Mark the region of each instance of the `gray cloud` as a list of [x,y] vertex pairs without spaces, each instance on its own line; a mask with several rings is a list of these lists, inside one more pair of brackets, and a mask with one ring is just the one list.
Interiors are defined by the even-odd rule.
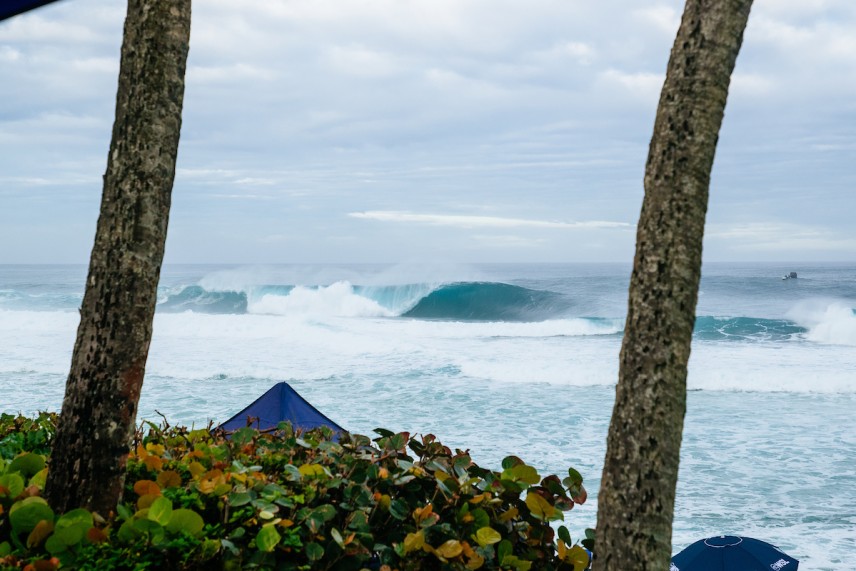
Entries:
[[[573,248],[546,221],[593,220],[636,222],[642,195],[642,177],[659,90],[683,4],[677,0],[606,0],[595,4],[551,0],[357,0],[340,4],[307,0],[209,0],[195,4],[183,127],[167,261],[393,261],[418,255],[438,260],[465,255],[472,261],[555,260],[630,260],[633,233],[597,226],[576,230]],[[801,241],[801,252],[834,258],[853,258],[845,246],[856,238],[850,216],[855,209],[856,97],[856,5],[850,0],[756,0],[735,74],[713,175],[706,259],[789,259],[795,249],[793,233],[717,237],[714,229],[762,224],[824,229],[823,239]],[[21,245],[0,252],[0,262],[86,262],[91,244],[112,122],[124,9],[110,0],[66,0],[0,24],[0,201],[0,240]],[[351,213],[397,215],[401,224],[373,224]],[[484,230],[504,228],[495,220],[531,221],[492,237]],[[764,251],[745,245],[764,242]]]

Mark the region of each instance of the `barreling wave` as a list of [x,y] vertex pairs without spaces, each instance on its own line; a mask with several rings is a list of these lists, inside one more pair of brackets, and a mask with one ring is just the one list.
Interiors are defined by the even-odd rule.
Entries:
[[403,314],[406,317],[422,319],[436,319],[478,321],[540,321],[566,315],[571,305],[565,296],[547,291],[537,290],[501,283],[476,282],[450,284],[436,289],[421,299],[410,309]]
[[[621,320],[613,317],[585,316],[586,308],[576,306],[569,296],[553,292],[494,282],[460,282],[440,284],[414,284],[375,286],[353,285],[345,280],[324,286],[265,285],[248,287],[245,291],[219,291],[193,285],[161,293],[158,311],[172,313],[189,311],[212,314],[251,314],[292,316],[395,317],[425,321],[533,323],[572,319],[596,329],[598,334],[621,334]],[[856,345],[856,312],[847,305],[816,301],[798,306],[785,319],[697,316],[693,338],[702,341],[733,341],[766,342],[806,341],[824,344]]]
[[503,283],[479,282],[467,282],[446,284],[412,284],[389,286],[356,286],[346,282],[337,282],[327,286],[253,286],[244,291],[210,291],[198,285],[188,286],[163,294],[157,308],[162,312],[175,312],[191,311],[205,313],[238,314],[248,313],[281,315],[300,314],[311,314],[359,317],[403,317],[417,319],[460,321],[542,321],[566,316],[572,304],[567,297],[550,291],[536,290]]

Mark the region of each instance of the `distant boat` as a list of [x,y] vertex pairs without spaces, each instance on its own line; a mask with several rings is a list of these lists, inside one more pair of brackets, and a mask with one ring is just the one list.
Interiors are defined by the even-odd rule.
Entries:
[[797,279],[797,272],[790,272],[789,274],[785,274],[782,278],[782,280],[795,279]]

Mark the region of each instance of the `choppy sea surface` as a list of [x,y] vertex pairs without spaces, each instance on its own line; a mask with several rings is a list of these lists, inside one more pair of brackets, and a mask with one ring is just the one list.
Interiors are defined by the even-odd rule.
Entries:
[[[505,455],[517,454],[544,473],[562,473],[572,465],[584,475],[591,500],[565,516],[574,537],[595,523],[596,499],[614,393],[630,269],[627,265],[355,266],[188,266],[165,266],[140,408],[140,418],[200,425],[229,418],[278,381],[285,380],[325,414],[352,431],[370,435],[375,427],[435,434],[447,445],[469,450],[478,463],[496,468]],[[674,553],[701,537],[723,534],[748,535],[769,541],[801,560],[801,569],[852,571],[856,562],[856,265],[708,264],[704,267],[688,382],[689,392],[673,535]],[[60,410],[87,272],[84,266],[6,266],[0,266],[0,412]],[[789,271],[798,271],[798,279],[781,279]]]

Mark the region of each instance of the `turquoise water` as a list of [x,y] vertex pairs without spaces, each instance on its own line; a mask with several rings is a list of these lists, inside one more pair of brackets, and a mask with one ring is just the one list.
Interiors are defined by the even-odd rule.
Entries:
[[[157,410],[176,422],[201,424],[230,417],[277,381],[285,379],[323,412],[352,431],[368,433],[375,427],[433,433],[450,446],[469,449],[478,462],[495,466],[507,454],[519,454],[543,471],[560,473],[573,465],[585,475],[591,501],[567,516],[573,535],[594,524],[597,492],[614,390],[630,267],[604,265],[464,266],[460,267],[318,266],[221,267],[191,266],[165,267],[140,415],[157,420]],[[706,535],[748,534],[771,542],[800,559],[805,569],[849,570],[856,555],[856,365],[856,266],[804,264],[792,267],[765,265],[706,265],[688,381],[689,393],[674,529],[674,551]],[[72,266],[0,266],[0,410],[7,412],[59,409],[82,297],[85,268]],[[800,272],[797,280],[780,280],[791,269]]]

